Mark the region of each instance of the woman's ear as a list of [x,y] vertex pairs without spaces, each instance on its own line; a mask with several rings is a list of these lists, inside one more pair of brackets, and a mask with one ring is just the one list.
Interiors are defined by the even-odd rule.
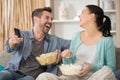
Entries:
[[89,17],[90,18],[94,18],[95,16],[95,14],[91,13]]
[[96,20],[95,16],[96,15],[92,13],[91,15],[90,13],[89,19],[95,21]]

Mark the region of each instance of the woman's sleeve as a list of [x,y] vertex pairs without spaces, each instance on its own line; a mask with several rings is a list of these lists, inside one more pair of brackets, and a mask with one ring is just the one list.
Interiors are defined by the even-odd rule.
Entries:
[[75,60],[75,56],[74,51],[75,53],[74,49],[75,51],[75,43],[77,34],[74,34],[74,36],[72,38],[69,50],[73,53],[72,54],[69,58],[62,58],[63,64],[73,64]]
[[[103,66],[107,66],[110,67],[112,70],[114,72],[116,68],[116,55],[115,55],[115,46],[114,45],[113,39],[111,37],[110,38],[109,37],[105,40],[105,43],[101,43],[104,44],[104,46],[101,46],[102,48],[101,49],[103,49],[103,50],[99,50],[102,51],[103,53],[102,53],[102,56],[100,55],[98,56],[99,59],[98,59],[98,63],[97,64],[92,64],[92,69],[93,71],[96,71],[102,68]],[[100,52],[98,53],[101,54]],[[104,48],[104,49],[103,48]]]

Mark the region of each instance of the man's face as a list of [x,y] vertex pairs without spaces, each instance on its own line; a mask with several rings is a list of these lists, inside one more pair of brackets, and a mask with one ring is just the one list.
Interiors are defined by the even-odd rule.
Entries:
[[37,31],[39,30],[40,32],[41,34],[41,32],[45,34],[48,33],[52,25],[52,14],[46,11],[43,11],[41,17],[36,20],[38,21],[34,24],[37,25],[37,29],[36,27]]

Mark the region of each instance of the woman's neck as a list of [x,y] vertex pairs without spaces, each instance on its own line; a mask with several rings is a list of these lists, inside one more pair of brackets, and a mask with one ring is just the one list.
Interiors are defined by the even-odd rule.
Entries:
[[85,32],[85,36],[91,37],[92,38],[101,34],[102,33],[98,30],[98,26],[94,24],[91,24],[90,26],[90,24],[86,27]]
[[80,36],[82,41],[83,41],[84,44],[91,45],[96,44],[96,42],[98,42],[102,37],[102,32],[100,32],[97,28],[97,26],[96,26],[92,24],[93,25],[86,26],[86,27],[85,31],[80,35],[82,36]]
[[90,30],[86,30],[84,35],[88,37],[94,38],[95,37],[101,34],[101,32],[97,30],[92,30],[94,29]]

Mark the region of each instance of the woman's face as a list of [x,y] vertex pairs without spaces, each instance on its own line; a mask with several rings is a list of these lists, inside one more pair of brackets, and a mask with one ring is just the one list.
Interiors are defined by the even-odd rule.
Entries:
[[83,8],[83,9],[79,17],[80,19],[80,27],[85,28],[86,24],[87,26],[88,24],[91,20],[91,14],[88,8],[87,7]]

